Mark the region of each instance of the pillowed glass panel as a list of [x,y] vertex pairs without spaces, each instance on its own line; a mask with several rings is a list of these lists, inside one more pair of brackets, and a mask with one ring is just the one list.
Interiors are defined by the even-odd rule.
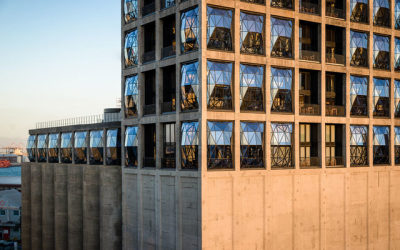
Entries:
[[389,0],[373,0],[373,21],[374,25],[388,27],[392,26],[391,25],[391,20],[390,5]]
[[228,50],[228,51],[232,50],[232,44],[233,40],[232,31],[233,24],[232,23],[232,17],[233,11],[226,9],[221,9],[208,6],[207,9],[207,46],[209,49]]
[[138,115],[139,94],[138,85],[138,76],[136,75],[132,75],[134,76],[128,77],[126,78],[125,83],[125,113],[126,117],[134,117]]
[[61,163],[72,163],[72,133],[62,133],[61,136],[61,153],[60,151],[61,157]]
[[207,121],[207,138],[208,148],[207,153],[208,165],[208,169],[233,169],[233,156],[232,152],[233,144],[233,138],[232,134],[233,122],[215,122]]
[[389,79],[375,78],[373,79],[374,85],[373,95],[374,105],[374,116],[381,117],[389,117],[390,115],[389,111],[390,109],[390,102],[389,93],[390,89],[389,88],[390,84]]
[[59,162],[59,158],[58,154],[59,150],[59,135],[58,133],[56,134],[50,134],[49,137],[48,157],[48,161],[51,163],[57,163]]
[[390,153],[389,146],[390,148],[389,135],[390,137],[389,131],[389,127],[387,126],[374,126],[373,129],[373,163],[376,164],[389,164],[390,162]]
[[350,61],[351,66],[360,66],[367,67],[368,65],[368,34],[363,32],[350,31],[350,51],[351,63]]
[[242,111],[264,111],[264,101],[263,97],[264,95],[263,91],[264,71],[264,66],[256,66],[240,64],[240,106]]
[[86,140],[87,136],[87,132],[75,132],[74,144],[74,156],[75,164],[86,164],[87,162],[87,142]]
[[394,128],[395,134],[395,164],[398,165],[400,164],[400,127],[396,127]]
[[374,64],[374,68],[381,69],[390,70],[390,37],[377,35],[374,34],[373,39],[374,45],[373,50]]
[[125,0],[124,2],[124,6],[125,22],[128,23],[137,19],[138,15],[138,1],[136,0]]
[[395,29],[400,29],[400,0],[395,0],[395,9],[394,13],[395,23]]
[[367,166],[368,164],[368,127],[366,126],[350,126],[350,131],[351,135],[350,142],[350,160],[351,166]]
[[352,76],[350,76],[351,85],[350,88],[350,101],[351,115],[358,116],[367,116],[368,114],[368,77]]
[[103,140],[103,132],[104,131],[101,130],[97,131],[91,131],[90,134],[90,164],[94,164],[98,165],[103,164],[104,143]]
[[38,162],[47,162],[47,153],[48,141],[47,134],[43,135],[38,135],[37,148],[37,158]]
[[199,94],[199,90],[198,67],[198,62],[191,63],[182,65],[181,72],[181,107],[183,111],[190,110],[197,110],[199,106],[198,98]]
[[394,83],[394,99],[395,105],[394,109],[395,113],[395,117],[398,118],[400,117],[400,82],[399,80],[395,80]]
[[292,29],[293,21],[288,19],[282,19],[271,17],[271,56],[278,57],[282,57],[291,58],[293,57],[292,50],[292,41],[293,31]]
[[271,112],[292,112],[292,69],[276,68],[271,67]]
[[198,153],[199,139],[198,126],[198,122],[183,122],[181,128],[181,169],[198,169]]
[[209,109],[232,110],[232,63],[227,63],[208,61],[207,64],[207,103]]
[[368,23],[368,0],[351,0],[350,3],[350,15],[351,15],[350,19],[353,23],[354,22]]
[[125,134],[125,166],[128,167],[137,167],[138,165],[138,154],[137,150],[138,146],[138,139],[137,137],[138,133],[138,129],[137,125],[132,127],[126,127]]
[[190,51],[197,50],[199,46],[198,38],[199,26],[198,11],[198,7],[195,8],[190,10],[185,11],[181,15],[181,51],[184,52],[188,52]]
[[292,141],[293,131],[292,129],[293,125],[289,123],[271,123],[271,168],[291,168],[294,166],[293,161]]
[[240,14],[240,49],[242,53],[257,54],[264,55],[264,16],[260,15],[250,14],[242,12]]
[[395,41],[395,55],[394,64],[395,70],[399,71],[400,69],[400,38],[397,38],[396,36]]
[[125,67],[130,67],[138,65],[138,34],[137,30],[132,31],[126,35],[125,40],[125,47],[124,51],[125,59]]
[[107,142],[106,147],[107,145],[106,154],[106,164],[109,165],[121,165],[121,149],[120,130],[118,129],[109,129],[111,130],[107,130]]
[[241,132],[240,143],[241,141],[240,150],[241,154],[240,156],[241,168],[264,168],[264,163],[263,159],[264,153],[264,123],[245,122],[241,122]]
[[35,162],[36,160],[36,135],[30,135],[27,142],[27,149],[28,157],[30,162]]

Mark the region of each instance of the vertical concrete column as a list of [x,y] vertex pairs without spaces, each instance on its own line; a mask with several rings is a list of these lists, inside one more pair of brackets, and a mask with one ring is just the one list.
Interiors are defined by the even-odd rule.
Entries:
[[51,250],[55,248],[54,239],[54,196],[54,168],[55,164],[48,164],[42,164],[42,223],[43,227],[42,236],[43,243],[42,248],[44,250],[48,249]]
[[85,165],[70,165],[68,168],[68,249],[73,250],[78,250],[83,249],[83,218],[82,214],[83,208],[82,201],[83,197],[82,195],[83,167]]
[[42,172],[41,165],[37,163],[32,163],[31,166],[31,223],[32,227],[31,228],[31,250],[42,250]]
[[100,166],[100,195],[99,199],[100,203],[100,249],[108,250],[111,249],[121,249],[122,245],[122,197],[121,199],[122,192],[121,188],[122,184],[121,168],[118,166]]
[[55,249],[60,250],[67,250],[68,248],[68,194],[68,167],[71,165],[59,164],[54,167],[54,210],[55,216],[54,220],[55,224],[54,233]]
[[145,83],[144,74],[142,73],[138,73],[138,84],[139,98],[137,106],[138,115],[138,119],[142,118],[143,116],[143,109],[145,102]]
[[22,188],[21,186],[22,194],[22,215],[21,213],[22,227],[21,239],[24,249],[31,249],[31,166],[32,164],[23,163],[21,169],[21,180]]
[[91,249],[96,250],[100,248],[100,241],[99,218],[100,217],[99,210],[99,172],[100,166],[84,166],[83,169],[83,249],[87,250]]

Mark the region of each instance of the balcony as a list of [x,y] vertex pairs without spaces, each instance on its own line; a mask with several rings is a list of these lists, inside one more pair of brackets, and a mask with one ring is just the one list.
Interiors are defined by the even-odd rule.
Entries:
[[300,104],[300,114],[303,115],[320,115],[321,106],[318,104]]
[[299,105],[300,111],[299,111],[301,115],[320,115],[320,110],[321,110],[319,102],[319,81],[320,83],[319,76],[319,72],[311,70],[300,70],[300,80],[299,101]]
[[162,108],[162,113],[175,112],[176,110],[175,100],[171,101],[173,102],[163,102],[162,105],[161,110]]
[[320,62],[320,53],[317,51],[313,51],[301,49],[299,52],[300,52],[300,59],[302,60],[313,61]]
[[343,55],[334,53],[334,49],[333,51],[331,50],[332,51],[327,51],[326,56],[326,63],[337,64],[345,65],[345,56]]
[[335,7],[327,6],[326,9],[326,16],[328,16],[336,18],[345,19],[346,15],[346,14],[345,10],[336,8]]
[[143,160],[143,167],[148,168],[155,168],[156,164],[155,159],[152,157],[144,157]]
[[171,46],[166,47],[162,48],[162,58],[166,58],[171,57],[176,55],[176,47],[171,45]]
[[143,108],[143,114],[146,115],[154,115],[156,112],[156,106],[155,104],[151,104],[149,105],[144,105]]
[[146,4],[142,7],[142,16],[145,16],[151,14],[155,12],[155,2],[150,3]]
[[338,157],[326,157],[326,159],[325,163],[327,167],[344,167],[345,163],[345,158],[340,156]]
[[326,105],[326,116],[345,116],[345,107],[343,106],[330,105]]
[[176,167],[176,165],[175,158],[162,158],[161,161],[161,168],[166,169],[175,169]]
[[300,59],[303,60],[320,62],[320,28],[319,24],[305,21],[300,21],[299,40],[299,47]]
[[319,6],[318,1],[312,2],[306,1],[302,0],[304,1],[300,1],[300,7],[299,11],[303,13],[318,15],[320,15],[320,4]]
[[400,145],[395,145],[395,163],[396,165],[400,165]]
[[293,9],[293,1],[291,0],[271,0],[271,6],[274,7],[280,8]]
[[319,167],[320,165],[320,161],[319,157],[300,157],[300,166],[301,168],[314,167]]
[[143,63],[147,63],[150,62],[155,61],[155,51],[153,50],[154,51],[145,52],[143,55]]

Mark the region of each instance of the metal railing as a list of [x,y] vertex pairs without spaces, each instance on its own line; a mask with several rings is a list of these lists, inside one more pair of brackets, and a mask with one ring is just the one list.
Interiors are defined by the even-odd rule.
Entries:
[[320,6],[317,4],[312,3],[308,2],[305,2],[301,1],[300,4],[300,12],[311,14],[320,14]]
[[175,157],[171,158],[162,158],[161,161],[161,168],[166,169],[172,169],[176,168],[176,166]]
[[168,57],[175,56],[176,52],[175,53],[176,47],[171,45],[172,46],[169,46],[162,48],[162,58],[166,58]]
[[153,50],[154,51],[145,52],[143,55],[143,63],[150,62],[155,60],[155,51]]
[[329,52],[327,52],[326,55],[326,63],[339,64],[344,65],[345,63],[345,56],[343,55],[337,54],[333,54]]
[[143,160],[143,167],[149,167],[154,168],[156,165],[155,158],[151,157],[144,157]]
[[320,52],[316,51],[313,51],[300,49],[300,58],[301,60],[314,61],[320,61]]
[[148,105],[144,105],[143,110],[144,115],[152,115],[156,113],[156,106],[155,104],[152,104]]
[[36,129],[41,129],[55,127],[60,127],[78,125],[83,125],[100,123],[104,123],[121,121],[121,117],[120,113],[109,113],[105,115],[103,114],[87,116],[72,118],[58,120],[43,122],[36,123]]
[[326,116],[345,116],[345,106],[330,105],[326,105]]
[[320,167],[320,161],[319,157],[300,157],[300,167]]
[[333,167],[342,166],[343,168],[344,164],[344,157],[340,156],[335,156],[337,157],[326,157],[326,166],[329,167]]
[[331,17],[345,19],[345,14],[346,14],[344,10],[342,9],[335,8],[333,7],[328,7],[327,5],[326,10],[326,16],[330,16]]
[[162,113],[173,112],[175,112],[176,111],[175,102],[163,102],[162,105]]
[[305,115],[320,115],[320,105],[318,104],[302,104],[300,107],[300,114]]

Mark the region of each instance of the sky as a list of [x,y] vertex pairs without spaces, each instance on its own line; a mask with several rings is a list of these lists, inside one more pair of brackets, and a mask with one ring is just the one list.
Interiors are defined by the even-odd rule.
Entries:
[[13,143],[25,146],[29,129],[34,129],[37,122],[42,122],[89,115],[101,114],[104,108],[115,107],[120,94],[120,1],[104,0],[68,0],[64,1],[36,0],[0,0],[0,148]]

